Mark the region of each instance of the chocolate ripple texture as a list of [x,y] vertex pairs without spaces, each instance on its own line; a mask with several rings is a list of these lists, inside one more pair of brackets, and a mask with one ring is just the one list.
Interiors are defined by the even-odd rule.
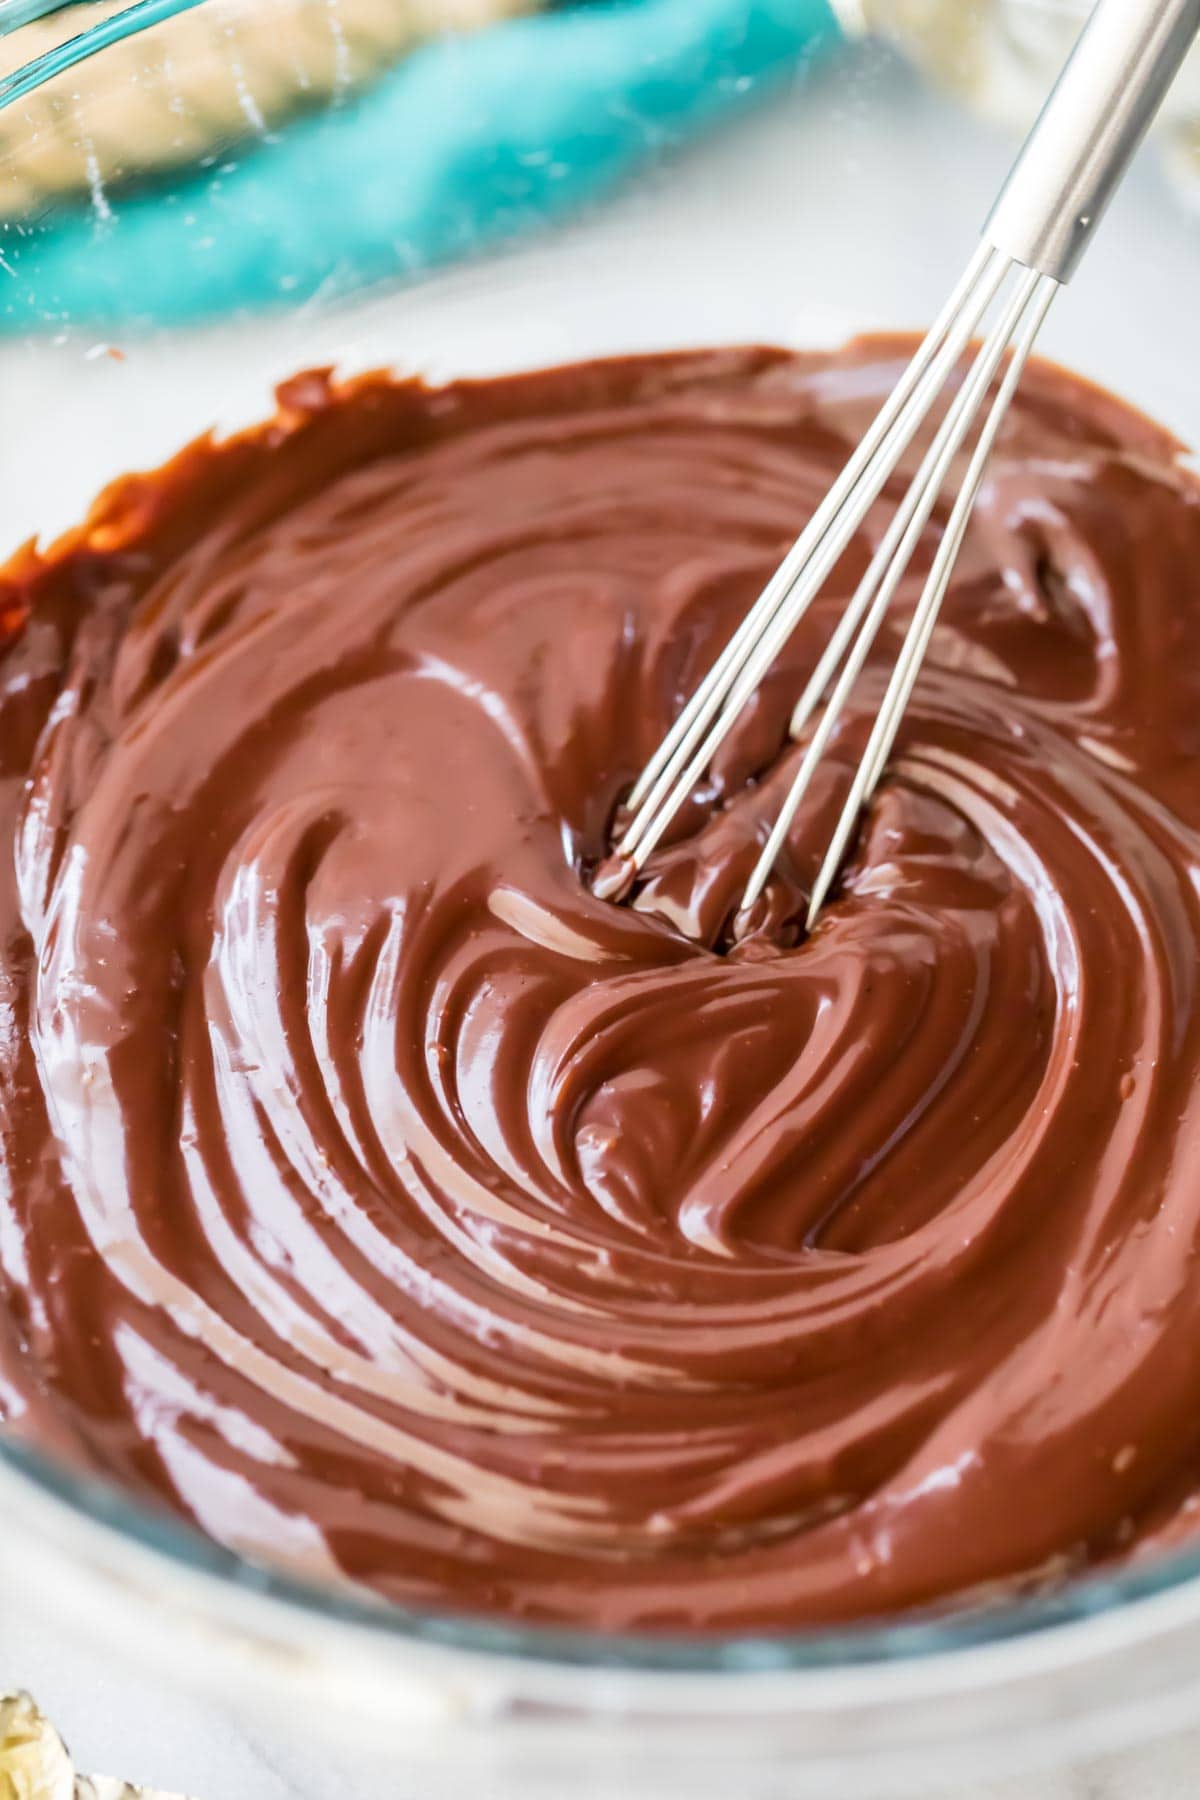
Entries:
[[729,919],[801,749],[788,741],[789,709],[898,499],[890,487],[631,900],[618,908],[589,888],[629,784],[834,476],[909,347],[876,339],[817,356],[755,349],[637,358],[445,388],[311,373],[286,384],[271,422],[114,485],[77,532],[3,571],[0,677],[0,1409],[7,1431],[170,1506],[243,1554],[417,1604],[606,1629],[772,1630],[877,1616],[1056,1581],[1093,1562],[1146,1554],[1200,1526],[1200,490],[1166,434],[1110,397],[1044,365],[1023,383],[892,761],[828,911],[803,941],[803,899],[945,515],[934,522],[813,799],[796,824],[757,934],[731,949]]

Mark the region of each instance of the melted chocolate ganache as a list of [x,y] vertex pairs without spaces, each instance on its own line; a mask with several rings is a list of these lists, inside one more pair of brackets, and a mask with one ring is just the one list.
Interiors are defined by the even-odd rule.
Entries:
[[169,1503],[226,1545],[415,1602],[602,1627],[776,1628],[880,1614],[999,1584],[1031,1583],[1186,1532],[1200,1487],[1200,491],[1165,432],[1061,372],[1034,367],[1017,398],[895,753],[834,900],[807,942],[795,922],[938,534],[934,524],[775,882],[764,929],[730,953],[729,918],[801,751],[786,737],[790,707],[898,499],[891,487],[626,907],[598,900],[588,885],[628,786],[833,478],[898,369],[902,346],[878,339],[817,357],[756,350],[630,359],[436,390],[377,376],[340,389],[319,373],[286,384],[273,422],[109,489],[79,532],[9,563],[0,585],[8,638],[0,664],[0,1411],[10,1431]]

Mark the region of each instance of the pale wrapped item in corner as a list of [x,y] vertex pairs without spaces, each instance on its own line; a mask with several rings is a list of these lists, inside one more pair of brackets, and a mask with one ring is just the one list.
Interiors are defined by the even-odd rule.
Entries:
[[27,1693],[0,1694],[0,1800],[185,1800],[184,1796],[138,1787],[108,1778],[78,1775],[60,1736]]
[[[1090,12],[1090,0],[841,0],[855,10],[860,26],[897,41],[938,83],[962,95],[983,114],[1023,133],[1030,126]],[[1197,51],[1185,67],[1160,116],[1156,133],[1172,175],[1190,204],[1200,210],[1200,55]]]

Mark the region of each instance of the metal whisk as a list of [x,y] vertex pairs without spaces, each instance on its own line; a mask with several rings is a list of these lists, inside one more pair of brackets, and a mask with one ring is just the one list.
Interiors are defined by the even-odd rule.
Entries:
[[628,823],[596,892],[627,892],[762,679],[821,589],[990,312],[998,310],[903,500],[796,705],[789,729],[798,739],[823,701],[824,709],[745,891],[734,926],[736,936],[761,894],[949,473],[999,378],[866,746],[813,888],[805,926],[811,928],[835,878],[862,809],[879,781],[921,667],[997,434],[1054,296],[1071,275],[1200,27],[1200,0],[1100,0],[986,222],[982,244],[944,309],[838,479],[641,774],[627,802]]

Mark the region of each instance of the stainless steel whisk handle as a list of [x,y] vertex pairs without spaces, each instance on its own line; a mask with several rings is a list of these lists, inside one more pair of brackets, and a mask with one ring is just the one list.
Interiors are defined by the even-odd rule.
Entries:
[[1031,132],[984,227],[984,240],[1020,263],[1062,282],[1068,281],[1200,29],[1200,0],[1098,0],[1079,40]]
[[732,925],[735,940],[756,929],[754,911],[846,709],[948,478],[984,415],[949,517],[937,529],[937,548],[810,895],[805,927],[811,929],[835,881],[859,817],[884,772],[939,617],[991,454],[1051,303],[1075,267],[1189,48],[1200,32],[1200,0],[1099,0],[985,227],[984,238],[960,281],[857,448],[635,781],[618,843],[593,883],[598,898],[619,898],[628,893],[770,668],[815,601],[931,413],[937,411],[974,335],[1000,300],[1004,304],[935,424],[934,435],[793,710],[789,733],[802,749],[790,787],[762,847]]

